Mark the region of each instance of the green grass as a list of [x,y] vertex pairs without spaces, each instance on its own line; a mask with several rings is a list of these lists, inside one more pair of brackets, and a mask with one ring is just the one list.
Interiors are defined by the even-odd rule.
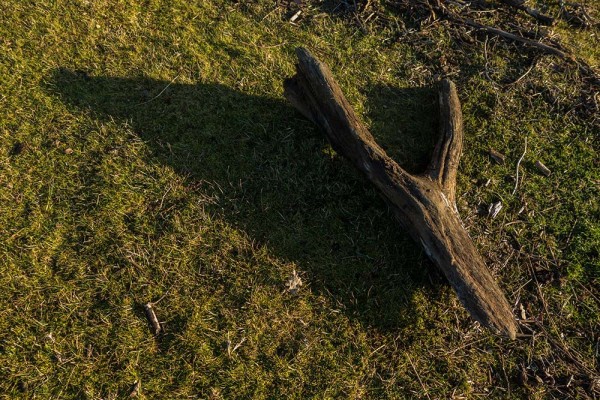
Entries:
[[[0,11],[0,380],[1,398],[112,399],[127,397],[135,380],[142,382],[139,398],[467,398],[592,397],[591,383],[598,375],[600,248],[598,129],[590,115],[579,113],[578,71],[551,57],[541,57],[533,71],[517,84],[506,85],[526,72],[533,54],[490,37],[485,57],[483,42],[455,42],[444,24],[399,38],[396,28],[372,24],[363,30],[328,3],[307,7],[296,25],[290,24],[287,9],[270,1],[130,2],[88,1],[72,2],[7,0]],[[436,81],[446,72],[457,82],[465,116],[465,149],[459,173],[459,210],[470,233],[519,315],[522,305],[528,319],[539,319],[544,329],[529,324],[535,335],[510,342],[483,329],[468,316],[443,278],[394,220],[377,193],[342,159],[333,153],[319,132],[282,98],[282,81],[294,71],[294,47],[305,44],[330,66],[349,99],[387,151],[411,172],[424,168],[436,139]],[[599,67],[598,39],[587,31],[574,31],[561,22],[556,29],[594,67]],[[152,301],[166,333],[153,338],[142,305]],[[479,208],[499,199],[505,207],[494,221],[478,215]],[[305,282],[296,296],[287,291],[285,283],[295,269]],[[528,139],[518,192],[513,196],[515,167]],[[486,154],[490,147],[507,155],[506,165],[496,165]],[[553,171],[547,179],[534,169],[539,159]],[[524,368],[530,380],[519,380]]]

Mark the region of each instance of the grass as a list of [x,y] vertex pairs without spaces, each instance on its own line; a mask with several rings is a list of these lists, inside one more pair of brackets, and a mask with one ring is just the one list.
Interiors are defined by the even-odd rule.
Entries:
[[[128,397],[136,380],[140,382],[139,398],[553,398],[597,396],[600,260],[598,125],[582,106],[579,71],[550,56],[541,57],[495,38],[457,42],[443,23],[423,30],[375,24],[360,27],[332,3],[306,5],[296,25],[287,21],[293,9],[269,1],[73,2],[8,0],[0,12],[0,283],[0,392],[4,398],[58,398],[113,399]],[[436,139],[435,82],[445,73],[457,82],[465,116],[465,149],[459,173],[459,209],[464,222],[519,316],[539,322],[521,327],[526,336],[512,343],[483,329],[468,317],[444,279],[400,228],[375,191],[327,146],[320,133],[282,98],[282,80],[293,74],[295,46],[306,45],[330,66],[349,99],[390,154],[411,172],[424,167]],[[562,21],[555,29],[595,69],[599,61],[597,31],[573,30]],[[166,332],[153,338],[141,306],[152,301]],[[482,217],[477,210],[501,199],[504,208],[495,220]],[[296,296],[287,291],[285,284],[295,269],[305,283]],[[518,191],[513,195],[516,163],[528,138]],[[486,153],[490,147],[507,155],[507,163],[497,166]],[[541,175],[533,165],[539,159],[553,171],[549,178]],[[536,68],[518,83],[509,85],[528,69],[534,59]]]

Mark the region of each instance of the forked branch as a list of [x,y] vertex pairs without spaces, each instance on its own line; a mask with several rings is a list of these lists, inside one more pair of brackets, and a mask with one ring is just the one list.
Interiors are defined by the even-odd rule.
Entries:
[[455,181],[462,145],[462,120],[459,101],[454,84],[449,81],[443,81],[440,89],[441,137],[429,167],[425,174],[418,176],[409,174],[393,161],[375,141],[372,135],[356,115],[327,67],[312,56],[307,50],[300,48],[296,51],[298,57],[297,74],[284,82],[285,96],[301,113],[321,127],[334,149],[346,158],[375,185],[407,231],[424,249],[433,262],[442,270],[465,307],[477,321],[512,338],[516,337],[516,323],[510,305],[481,258],[458,216],[455,203]]

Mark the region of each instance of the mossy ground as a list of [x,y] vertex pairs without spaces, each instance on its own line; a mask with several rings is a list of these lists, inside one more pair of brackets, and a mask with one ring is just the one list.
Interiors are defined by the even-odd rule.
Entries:
[[[2,398],[65,398],[110,399],[127,397],[135,380],[141,383],[139,398],[503,398],[593,396],[599,361],[600,303],[599,133],[593,115],[580,113],[580,75],[562,61],[494,38],[457,42],[442,23],[423,32],[408,25],[398,29],[356,24],[330,2],[307,5],[296,24],[289,23],[291,8],[271,2],[188,1],[84,1],[70,2],[5,0],[0,11],[0,307],[0,389]],[[411,172],[425,165],[436,140],[436,81],[444,74],[457,81],[465,119],[465,149],[459,173],[459,209],[467,228],[515,308],[515,314],[537,322],[523,325],[524,338],[511,342],[486,331],[470,319],[443,278],[397,224],[377,194],[282,97],[282,80],[294,73],[294,47],[307,46],[331,68],[347,96],[389,153]],[[577,54],[597,69],[600,60],[597,30],[574,30],[561,21],[554,29]],[[153,338],[141,306],[152,301],[166,332]],[[496,220],[481,216],[477,210],[499,200],[505,205]],[[305,282],[296,296],[287,291],[285,283],[295,269]],[[490,147],[507,155],[507,163],[498,166],[486,155]],[[528,145],[515,195],[515,169],[527,137]],[[547,178],[533,166],[539,159],[553,171]]]

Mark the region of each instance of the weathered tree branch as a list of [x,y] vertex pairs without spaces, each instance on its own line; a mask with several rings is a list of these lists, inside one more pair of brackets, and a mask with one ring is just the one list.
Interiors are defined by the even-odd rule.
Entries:
[[440,91],[441,121],[442,135],[434,153],[433,159],[426,173],[416,176],[405,171],[386,154],[356,115],[344,96],[328,68],[313,57],[307,50],[300,48],[296,52],[299,60],[296,75],[284,82],[286,98],[304,115],[323,129],[333,148],[346,158],[374,184],[391,207],[398,219],[412,237],[423,246],[426,253],[443,272],[455,290],[463,305],[477,321],[512,338],[516,337],[516,322],[509,303],[487,268],[460,220],[455,203],[455,181],[462,145],[462,120],[459,101],[454,84],[447,80],[443,81]]
[[462,150],[463,133],[462,118],[462,114],[460,104],[454,83],[449,80],[443,80],[441,83],[442,86],[439,93],[440,119],[440,138],[436,146],[428,169],[428,173],[431,179],[439,184],[451,204],[455,204],[455,190],[456,176]]

